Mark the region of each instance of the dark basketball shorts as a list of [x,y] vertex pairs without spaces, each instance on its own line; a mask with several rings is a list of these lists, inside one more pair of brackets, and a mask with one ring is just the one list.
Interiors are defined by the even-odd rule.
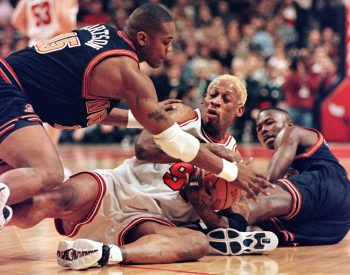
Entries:
[[15,74],[6,61],[0,58],[0,143],[9,135],[18,129],[28,126],[38,124],[42,124],[42,122],[38,115],[35,113],[29,99],[23,90]]
[[347,233],[350,227],[350,184],[343,172],[338,166],[330,164],[329,167],[320,167],[319,169],[311,171],[306,171],[300,174],[291,176],[287,179],[280,179],[276,183],[292,195],[293,201],[291,211],[286,215],[282,217],[277,217],[258,223],[261,228],[275,232],[279,236],[280,245],[310,245],[333,244],[342,240]]

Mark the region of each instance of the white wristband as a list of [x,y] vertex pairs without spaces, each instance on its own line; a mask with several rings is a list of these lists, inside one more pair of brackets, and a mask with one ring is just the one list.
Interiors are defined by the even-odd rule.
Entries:
[[128,111],[128,119],[127,126],[125,127],[130,128],[142,128],[140,129],[144,128],[136,119],[132,113],[130,109]]
[[217,176],[226,180],[230,182],[235,180],[237,178],[238,174],[238,168],[236,164],[228,161],[226,159],[222,159],[223,161],[223,168],[222,170]]

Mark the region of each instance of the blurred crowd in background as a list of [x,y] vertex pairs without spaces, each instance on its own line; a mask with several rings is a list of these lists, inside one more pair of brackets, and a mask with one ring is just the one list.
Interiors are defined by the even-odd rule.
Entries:
[[[160,69],[152,69],[145,64],[141,64],[141,68],[153,80],[160,101],[170,97],[182,99],[184,103],[197,108],[209,82],[218,75],[228,73],[236,75],[246,84],[248,91],[248,99],[244,116],[233,125],[231,130],[238,142],[250,143],[256,141],[254,120],[259,109],[271,106],[286,108],[290,113],[297,124],[322,130],[320,123],[320,105],[322,101],[339,82],[341,78],[339,71],[340,53],[339,15],[343,1],[331,0],[174,0],[155,1],[127,0],[79,0],[78,27],[101,23],[106,23],[122,29],[129,15],[136,7],[147,2],[161,3],[168,7],[175,19],[177,28],[177,36],[174,42],[174,52]],[[139,131],[105,126],[96,126],[87,129],[73,132],[66,132],[61,135],[61,142],[99,143],[116,142],[126,145],[132,144]],[[5,57],[13,52],[26,47],[28,40],[9,23],[17,0],[0,0],[0,56]]]

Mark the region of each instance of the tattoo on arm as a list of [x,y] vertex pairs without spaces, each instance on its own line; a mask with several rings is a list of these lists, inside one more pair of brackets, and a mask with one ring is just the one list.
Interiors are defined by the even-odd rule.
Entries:
[[148,117],[155,120],[155,121],[159,121],[164,119],[165,118],[164,114],[164,110],[161,108],[159,108],[159,109],[152,112],[148,114]]
[[[148,113],[148,117],[151,119],[155,119],[153,120],[158,121],[165,119],[164,110],[162,107],[158,107],[158,109],[150,113]],[[136,105],[139,106],[141,100],[147,103],[150,100],[146,97],[142,97],[138,96],[136,98]]]

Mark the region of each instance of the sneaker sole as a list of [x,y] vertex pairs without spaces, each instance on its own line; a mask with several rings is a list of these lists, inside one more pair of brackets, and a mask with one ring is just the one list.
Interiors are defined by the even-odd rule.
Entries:
[[102,248],[103,244],[101,243],[85,239],[78,239],[74,242],[73,247],[74,253],[75,253],[73,261],[71,266],[73,270],[77,270],[86,269],[93,266],[98,266],[97,262],[101,259],[102,255]]
[[[4,228],[6,224],[8,224],[11,219],[13,215],[13,211],[11,207],[7,205],[5,205],[5,207],[0,210],[1,211],[0,218],[0,230],[1,232],[3,228]],[[4,209],[7,209],[7,212],[8,214],[6,218],[3,213]]]
[[0,209],[2,210],[5,206],[8,199],[10,195],[10,191],[8,187],[6,187],[8,186],[2,183],[0,183]]
[[57,250],[57,256],[56,258],[58,265],[65,267],[71,267],[74,255],[73,247],[74,241],[62,240],[61,242],[60,240]]
[[271,251],[275,249],[278,245],[278,238],[273,232],[267,231],[242,232],[229,228],[226,229],[220,228],[209,232],[207,235],[208,237],[210,248],[209,254],[230,255],[255,254],[259,254]]

